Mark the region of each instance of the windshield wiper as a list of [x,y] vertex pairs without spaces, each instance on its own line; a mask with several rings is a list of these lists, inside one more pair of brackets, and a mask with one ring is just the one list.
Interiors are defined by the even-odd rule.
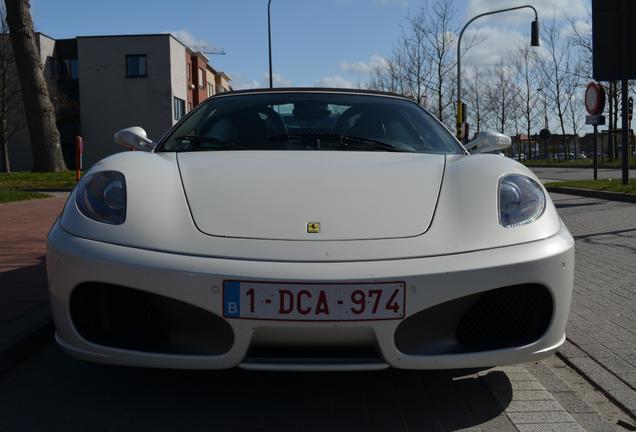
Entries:
[[392,152],[414,152],[413,149],[399,147],[392,144],[387,143],[370,138],[334,133],[310,133],[296,133],[277,135],[269,138],[270,141],[277,141],[300,140],[308,138],[313,138],[319,140],[326,140],[338,142],[340,148],[349,148],[361,150],[367,149],[372,150],[380,150]]
[[[190,141],[191,145],[187,148],[181,151],[200,150],[210,150],[221,149],[240,150],[241,148],[236,142],[232,142],[223,140],[215,137],[211,137],[191,135],[182,136],[176,137],[174,139],[181,142],[186,141]],[[216,147],[211,148],[200,144],[212,144]]]

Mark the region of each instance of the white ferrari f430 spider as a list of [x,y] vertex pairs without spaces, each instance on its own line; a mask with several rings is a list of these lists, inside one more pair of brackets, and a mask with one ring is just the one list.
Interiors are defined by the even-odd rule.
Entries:
[[150,367],[208,369],[239,367],[264,370],[369,370],[387,368],[426,369],[482,367],[530,361],[550,355],[563,343],[573,284],[574,243],[543,186],[527,168],[512,159],[484,153],[511,145],[508,137],[484,133],[464,148],[440,122],[418,104],[397,95],[365,91],[317,89],[267,89],[219,94],[196,107],[155,144],[138,126],[116,133],[116,142],[142,151],[117,153],[95,164],[78,184],[49,234],[47,263],[52,307],[59,345],[75,357],[104,363]]

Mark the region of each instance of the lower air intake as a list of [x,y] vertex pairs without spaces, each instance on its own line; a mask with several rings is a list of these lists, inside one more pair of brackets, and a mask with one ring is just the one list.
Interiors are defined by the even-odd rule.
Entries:
[[205,310],[174,299],[143,291],[115,285],[99,283],[85,283],[76,287],[71,295],[70,306],[71,318],[75,327],[82,337],[91,342],[103,346],[157,353],[191,355],[219,355],[231,350],[234,338],[232,329],[223,319]]
[[469,350],[491,350],[526,345],[539,339],[546,331],[550,323],[553,311],[553,301],[550,292],[543,286],[532,284],[503,288],[487,292],[481,296],[463,316],[457,328],[456,335],[458,342]]

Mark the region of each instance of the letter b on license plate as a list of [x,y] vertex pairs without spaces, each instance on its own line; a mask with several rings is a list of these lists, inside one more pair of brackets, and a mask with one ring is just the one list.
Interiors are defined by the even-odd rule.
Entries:
[[405,297],[404,282],[372,284],[287,284],[229,281],[225,281],[223,293],[224,317],[230,318],[302,321],[342,321],[400,319],[404,317]]

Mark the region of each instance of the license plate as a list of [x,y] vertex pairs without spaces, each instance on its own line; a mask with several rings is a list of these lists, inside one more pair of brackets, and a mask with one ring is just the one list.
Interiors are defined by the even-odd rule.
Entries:
[[229,318],[299,321],[347,321],[400,319],[404,317],[405,297],[405,287],[403,282],[372,284],[302,284],[225,281],[223,295],[224,317]]

